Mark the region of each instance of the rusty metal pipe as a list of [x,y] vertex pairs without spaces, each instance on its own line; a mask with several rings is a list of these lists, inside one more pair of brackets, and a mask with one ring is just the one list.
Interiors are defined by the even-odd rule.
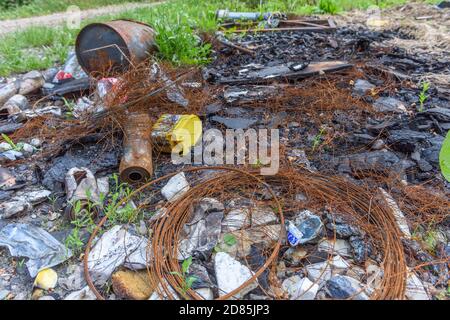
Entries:
[[139,111],[131,112],[127,111],[126,117],[126,121],[123,125],[124,137],[123,148],[124,146],[124,152],[119,169],[120,177],[121,181],[126,182],[133,185],[147,182],[151,176],[153,171],[152,157],[151,130],[151,120],[149,114],[144,111]]
[[127,20],[115,20],[110,22],[100,23],[93,23],[86,26],[79,32],[76,40],[75,49],[78,61],[85,72],[95,77],[100,76],[112,75],[126,71],[131,66],[138,64],[148,58],[150,54],[156,50],[156,45],[154,40],[155,32],[149,25],[139,22]]

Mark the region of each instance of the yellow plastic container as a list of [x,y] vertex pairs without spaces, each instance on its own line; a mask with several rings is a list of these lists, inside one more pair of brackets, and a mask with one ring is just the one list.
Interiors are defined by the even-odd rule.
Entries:
[[184,156],[188,154],[193,146],[199,141],[202,135],[202,123],[198,116],[194,115],[181,115],[163,114],[158,120],[153,127],[151,136],[154,146],[163,152],[170,153],[174,152],[176,153],[180,153]]

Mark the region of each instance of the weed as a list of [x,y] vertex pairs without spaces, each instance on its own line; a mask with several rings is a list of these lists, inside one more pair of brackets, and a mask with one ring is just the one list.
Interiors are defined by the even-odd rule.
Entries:
[[223,239],[225,244],[229,245],[227,246],[232,246],[236,244],[237,242],[237,240],[235,236],[231,234],[226,234]]
[[340,11],[340,10],[337,4],[336,5],[336,1],[330,0],[320,0],[319,5],[319,9],[321,13],[336,14]]
[[427,94],[430,87],[430,85],[428,82],[424,82],[422,85],[422,87],[421,91],[419,95],[419,101],[420,105],[419,108],[419,112],[423,112],[424,110],[424,104],[426,100],[427,100],[429,96]]
[[83,250],[84,244],[80,237],[80,229],[76,228],[75,227],[66,239],[65,242],[66,247],[72,251],[74,255],[78,255],[81,254]]
[[3,133],[1,134],[2,138],[6,141],[5,142],[9,144],[13,150],[20,151],[20,145],[16,145],[9,136]]
[[324,135],[326,132],[325,128],[321,127],[318,134],[314,136],[312,144],[312,151],[314,152],[319,147],[322,142],[322,139]]
[[181,273],[177,272],[173,272],[170,274],[178,275],[182,280],[183,284],[181,289],[184,294],[190,289],[192,288],[192,286],[197,279],[197,277],[193,276],[188,276],[189,269],[192,263],[192,257],[190,257],[182,262],[182,271]]

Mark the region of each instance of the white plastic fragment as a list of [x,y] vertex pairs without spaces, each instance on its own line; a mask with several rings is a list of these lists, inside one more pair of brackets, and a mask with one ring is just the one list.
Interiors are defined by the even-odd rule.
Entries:
[[25,257],[29,258],[26,264],[31,277],[35,277],[38,273],[41,270],[55,266],[63,262],[72,256],[72,252],[47,232],[42,229],[32,225],[16,223],[11,223],[0,229],[0,246],[6,246],[9,250],[11,255],[15,257]]

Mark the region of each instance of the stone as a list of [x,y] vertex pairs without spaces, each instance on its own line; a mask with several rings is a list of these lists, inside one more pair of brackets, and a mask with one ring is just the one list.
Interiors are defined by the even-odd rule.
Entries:
[[7,151],[12,150],[13,147],[8,143],[6,142],[1,142],[0,145],[0,152],[4,152]]
[[38,138],[33,138],[30,143],[33,147],[38,148],[42,146],[42,141]]
[[39,300],[48,300],[52,301],[56,300],[53,296],[45,295],[47,296],[43,296],[38,299]]
[[300,265],[302,260],[308,255],[308,251],[305,249],[301,247],[291,247],[284,253],[283,258],[287,260],[291,266],[296,266]]
[[292,149],[288,151],[288,155],[287,159],[292,163],[297,166],[303,167],[307,169],[307,170],[311,170],[311,164],[308,158],[307,157],[305,150],[301,149]]
[[384,148],[386,144],[385,144],[384,140],[380,139],[378,139],[372,144],[371,148],[374,150],[382,150]]
[[212,289],[208,288],[200,288],[195,290],[195,292],[199,295],[205,300],[214,300],[214,295]]
[[351,298],[357,300],[368,300],[369,296],[365,293],[363,289],[363,285],[358,281],[348,276],[336,275],[330,279],[326,282],[325,289],[327,293],[331,298],[338,299],[347,299]]
[[0,86],[0,106],[2,106],[12,97],[18,92],[18,84],[15,82],[10,82],[10,83],[3,85]]
[[348,269],[350,266],[348,262],[339,255],[336,255],[329,261],[330,265],[335,269]]
[[331,265],[326,261],[324,262],[323,262],[312,264],[306,266],[306,270],[308,278],[313,282],[318,284],[320,288],[324,286],[325,282],[331,278],[333,274]]
[[402,129],[400,130],[391,130],[388,137],[387,141],[390,147],[394,150],[399,151],[405,153],[413,153],[419,143],[425,141],[432,136],[428,135],[430,134],[411,130],[407,129]]
[[182,172],[178,174],[169,179],[169,180],[166,185],[162,188],[161,192],[164,197],[170,202],[174,202],[190,189],[189,183],[186,179],[184,172]]
[[290,300],[314,300],[315,297],[319,289],[318,285],[312,282],[306,277],[302,278],[299,275],[295,275],[283,281],[282,286],[283,290],[288,293]]
[[341,165],[346,164],[349,170],[343,170],[344,172],[353,173],[363,172],[370,171],[378,172],[380,171],[385,172],[391,170],[400,170],[408,168],[412,166],[408,163],[402,163],[399,157],[394,153],[390,151],[384,150],[378,151],[373,151],[356,154],[345,156],[339,158],[339,164]]
[[118,271],[112,275],[112,286],[115,294],[120,298],[128,300],[147,300],[153,292],[153,288],[150,284],[150,279],[147,270],[141,271],[130,271],[126,270],[124,271]]
[[56,286],[58,282],[58,275],[53,269],[49,268],[47,269],[41,270],[37,275],[34,282],[34,286],[41,289],[46,290],[54,289]]
[[410,272],[407,278],[405,295],[407,299],[412,300],[430,300],[430,298],[428,294],[425,289],[424,285],[420,279],[412,272]]
[[25,143],[24,143],[22,147],[22,150],[24,154],[31,155],[34,151],[34,147],[32,145]]
[[23,153],[15,150],[8,150],[10,151],[3,152],[0,156],[4,157],[4,158],[9,160],[10,161],[14,161],[18,159],[22,159],[23,157]]
[[82,289],[71,293],[67,295],[64,299],[65,300],[97,300],[97,298],[92,290],[87,286]]
[[289,242],[292,246],[314,242],[321,233],[323,229],[323,224],[321,220],[318,216],[307,210],[304,210],[297,215],[293,222],[290,222],[287,231],[287,235]]
[[390,97],[381,97],[377,99],[373,105],[374,109],[379,112],[384,113],[406,113],[407,111],[406,107],[403,102],[397,99]]
[[366,261],[366,260],[372,253],[372,247],[370,243],[369,243],[363,238],[359,236],[351,236],[349,240],[353,253],[354,259],[357,263],[361,264]]
[[7,202],[4,202],[0,203],[0,219],[5,219],[15,217],[19,215],[28,211],[31,207],[31,205],[27,202],[21,199],[18,199]]
[[[214,268],[219,292],[219,296],[223,296],[233,291],[238,288],[253,276],[253,272],[247,267],[231,257],[230,255],[224,252],[218,252],[214,258]],[[247,286],[233,296],[233,298],[238,299],[242,298],[248,293],[256,288],[258,283],[252,282]]]
[[29,106],[28,101],[26,97],[22,95],[14,95],[0,108],[0,112],[2,110],[7,110],[8,114],[11,115],[18,113],[24,110],[29,109]]
[[26,95],[35,91],[36,91],[44,86],[45,82],[45,80],[43,76],[40,72],[36,71],[31,71],[24,75],[20,83],[19,94],[24,95]]
[[209,119],[213,122],[218,123],[223,125],[229,129],[247,129],[256,124],[257,124],[258,120],[257,119],[241,118],[235,118],[218,116],[214,116]]
[[35,190],[37,191],[32,191],[24,193],[20,198],[24,199],[31,204],[34,205],[41,203],[48,200],[48,198],[51,194],[51,191],[47,190]]
[[318,251],[322,252],[326,252],[330,254],[337,254],[344,257],[351,257],[351,250],[352,248],[349,242],[345,240],[341,239],[336,239],[336,241],[325,239],[321,241],[320,241],[318,245]]
[[373,89],[377,87],[368,81],[363,79],[357,79],[354,84],[353,93],[354,95],[358,96],[362,96],[366,95],[367,92],[372,90]]

